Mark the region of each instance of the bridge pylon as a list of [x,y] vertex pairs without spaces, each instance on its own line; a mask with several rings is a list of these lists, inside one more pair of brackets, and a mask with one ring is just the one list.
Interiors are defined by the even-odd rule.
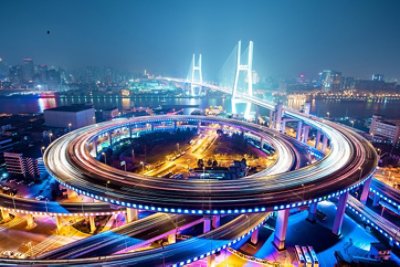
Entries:
[[[241,40],[238,43],[236,67],[234,83],[232,90],[232,113],[235,114],[237,113],[236,104],[241,103],[245,103],[246,107],[244,115],[245,118],[249,118],[251,109],[251,103],[241,100],[237,98],[238,93],[245,93],[249,96],[253,96],[253,72],[252,68],[253,60],[253,42],[249,40],[247,59],[247,63],[242,65],[241,53],[242,55],[241,46]],[[239,92],[239,79],[242,72],[246,75],[247,88],[243,92]]]
[[[191,85],[191,89],[190,92],[191,96],[196,96],[201,94],[201,91],[202,87],[195,84],[201,84],[203,83],[202,70],[202,56],[200,53],[198,56],[198,60],[196,65],[196,56],[194,53],[192,57],[191,74],[190,81]],[[198,88],[198,92],[196,95],[196,88]]]

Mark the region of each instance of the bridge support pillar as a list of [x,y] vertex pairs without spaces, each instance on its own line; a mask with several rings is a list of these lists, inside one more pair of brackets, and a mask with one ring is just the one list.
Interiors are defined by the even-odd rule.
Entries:
[[322,152],[325,153],[328,145],[328,139],[326,135],[325,134],[323,135]]
[[309,222],[314,223],[316,222],[316,218],[317,206],[318,204],[319,203],[315,202],[311,204],[308,209],[308,215],[307,219]]
[[203,233],[206,233],[210,231],[211,229],[211,219],[208,217],[204,217],[203,229]]
[[1,213],[1,216],[3,221],[8,221],[12,218],[10,218],[9,211],[2,208],[0,209]]
[[173,234],[168,235],[168,243],[171,244],[176,243],[176,233],[171,233]]
[[197,125],[197,132],[199,135],[200,132],[201,122],[198,122]]
[[303,135],[303,137],[302,142],[306,144],[307,144],[309,135],[309,132],[310,126],[306,126],[308,125],[304,126]]
[[274,119],[274,129],[280,132],[282,132],[282,116],[284,115],[283,112],[283,105],[280,103],[275,106]]
[[274,117],[273,115],[274,113],[271,109],[269,112],[269,125],[268,125],[270,129],[273,129],[274,123]]
[[250,242],[255,245],[258,243],[259,231],[259,229],[256,229],[251,235],[251,237]]
[[341,195],[340,194],[339,200],[337,206],[337,210],[333,225],[332,230],[333,234],[340,236],[341,232],[342,225],[344,218],[346,206],[346,201],[347,203],[349,193],[347,192]]
[[286,121],[287,120],[283,119],[281,124],[281,128],[280,132],[284,134],[285,134],[286,130]]
[[89,217],[90,233],[94,233],[96,229],[95,218],[95,216],[89,216]]
[[35,226],[34,218],[32,214],[28,214],[26,218],[27,222],[27,227],[25,228],[29,229],[33,229],[36,225]]
[[139,220],[138,219],[138,210],[136,209],[131,208],[127,208],[126,211],[126,222],[129,223],[133,221]]
[[218,228],[220,225],[220,219],[221,219],[220,215],[213,215],[212,218],[212,225],[213,229]]
[[315,148],[318,149],[321,137],[321,133],[318,129],[317,132],[317,133],[315,141]]
[[281,210],[276,213],[278,214],[277,218],[273,243],[276,248],[280,251],[285,249],[285,244],[286,234],[288,225],[288,221],[290,210],[288,209],[284,209],[286,210]]
[[363,185],[362,190],[360,197],[360,203],[361,201],[364,205],[367,202],[370,189],[370,187],[372,179],[370,176],[368,179],[366,179]]
[[[190,81],[191,86],[190,91],[190,95],[192,96],[196,96],[196,93],[195,91],[196,87],[200,87],[198,89],[198,93],[197,95],[201,95],[202,87],[203,86],[197,86],[193,84],[196,82],[197,82],[201,84],[203,83],[202,74],[202,56],[200,53],[198,56],[198,60],[196,65],[196,57],[193,53],[191,70]],[[197,76],[196,74],[197,72]]]
[[302,121],[298,121],[297,129],[296,134],[296,139],[299,141],[301,141],[302,133],[303,125]]
[[60,216],[55,216],[55,219],[57,230],[61,230],[62,226],[63,226],[62,223],[62,217]]
[[[236,61],[237,59],[236,66],[234,82],[232,90],[232,96],[231,100],[232,108],[232,113],[237,114],[236,104],[244,102],[237,99],[237,95],[239,87],[239,83],[240,73],[243,72],[247,75],[247,88],[246,92],[249,96],[253,96],[253,72],[252,67],[253,63],[253,42],[251,41],[249,42],[247,60],[247,65],[242,64],[241,59],[241,53],[242,55],[241,46],[241,41],[239,41],[238,44],[237,54]],[[244,115],[245,120],[250,118],[251,102],[244,101],[246,104]]]
[[133,134],[133,129],[132,125],[129,129],[129,137],[132,138]]
[[112,147],[113,143],[112,132],[108,132],[108,137],[110,146]]
[[380,197],[380,196],[375,193],[374,192],[373,199],[373,207],[377,207],[379,205]]

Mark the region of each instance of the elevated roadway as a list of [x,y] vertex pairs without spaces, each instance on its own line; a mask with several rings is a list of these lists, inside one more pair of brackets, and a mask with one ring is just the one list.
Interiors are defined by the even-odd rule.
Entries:
[[0,207],[7,210],[19,213],[26,213],[42,215],[57,215],[61,216],[74,215],[79,215],[83,216],[92,215],[107,215],[115,213],[124,212],[124,210],[118,207],[113,207],[110,203],[100,202],[89,202],[91,203],[83,202],[68,202],[46,201],[41,201],[13,196],[7,195],[0,192]]
[[68,259],[107,255],[109,255],[128,248],[133,251],[136,248],[143,247],[171,234],[181,231],[203,222],[205,218],[198,216],[172,215],[161,213],[156,213],[140,220],[130,223],[112,230],[108,231],[68,244],[39,256],[38,259]]
[[[76,130],[54,141],[45,152],[44,161],[50,173],[64,185],[82,194],[104,201],[123,206],[162,212],[194,214],[233,214],[259,212],[283,209],[295,206],[307,205],[313,202],[334,197],[358,186],[373,173],[377,164],[377,155],[373,147],[363,138],[347,128],[316,117],[285,109],[285,114],[302,120],[307,124],[320,130],[330,138],[330,152],[325,158],[306,167],[294,171],[245,179],[240,179],[234,182],[230,181],[196,180],[168,180],[152,177],[147,177],[118,170],[97,161],[91,156],[87,147],[97,135],[121,127],[134,127],[139,123],[146,123],[158,121],[233,124],[246,130],[262,133],[265,129],[257,125],[227,119],[196,116],[159,116],[134,118],[123,122],[117,121],[108,122]],[[272,108],[270,104],[252,97],[243,97],[244,99],[263,107]]]
[[54,259],[50,260],[34,259],[0,259],[1,266],[23,265],[28,266],[63,266],[67,265],[78,266],[97,266],[100,264],[110,266],[182,266],[206,257],[230,246],[240,240],[247,237],[263,223],[268,217],[270,213],[258,213],[254,214],[245,214],[237,216],[236,218],[218,228],[213,230],[198,237],[186,240],[160,248],[145,251],[96,257],[90,257],[74,259]]

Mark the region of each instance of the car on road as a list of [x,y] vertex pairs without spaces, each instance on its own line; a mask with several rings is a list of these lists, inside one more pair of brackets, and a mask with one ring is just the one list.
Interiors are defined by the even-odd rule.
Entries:
[[40,201],[45,200],[45,197],[42,195],[38,195],[40,196],[35,197],[35,201],[36,200]]
[[0,254],[2,254],[2,256],[9,258],[14,258],[15,256],[15,252],[11,251],[4,251]]
[[6,186],[2,186],[1,189],[2,187],[3,192],[7,192],[11,189],[10,188]]
[[21,252],[15,252],[14,254],[15,258],[22,259],[26,259],[27,257],[27,255]]

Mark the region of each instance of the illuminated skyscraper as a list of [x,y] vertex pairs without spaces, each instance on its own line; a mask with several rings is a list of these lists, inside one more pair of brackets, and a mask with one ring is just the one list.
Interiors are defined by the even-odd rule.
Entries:
[[23,60],[22,69],[22,81],[25,82],[30,82],[33,80],[34,72],[34,67],[33,60],[30,58],[26,58]]
[[333,91],[339,91],[341,87],[342,73],[331,70],[325,70],[320,73],[319,74],[321,86],[322,91],[326,92]]
[[384,75],[382,74],[373,74],[371,78],[373,81],[383,81],[384,79]]

